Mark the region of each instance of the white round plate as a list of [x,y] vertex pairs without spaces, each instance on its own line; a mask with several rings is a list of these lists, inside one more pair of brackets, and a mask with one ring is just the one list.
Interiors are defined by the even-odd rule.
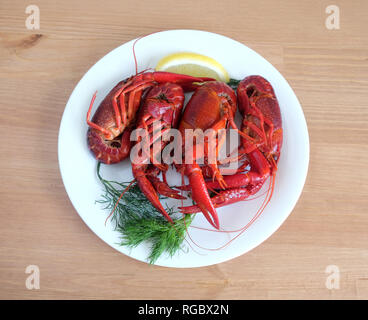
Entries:
[[[283,142],[273,197],[264,211],[252,225],[226,248],[214,251],[203,250],[194,244],[172,257],[162,255],[155,264],[170,267],[199,267],[220,263],[242,255],[260,244],[276,231],[292,211],[302,191],[307,174],[309,158],[309,140],[306,122],[298,99],[285,79],[273,66],[257,53],[240,43],[224,36],[208,32],[192,30],[172,30],[152,34],[139,40],[135,47],[139,71],[154,67],[160,59],[170,53],[186,51],[207,55],[219,61],[226,69],[232,78],[241,79],[249,75],[260,75],[268,79],[274,88],[281,110],[284,134]],[[110,52],[95,64],[83,77],[73,91],[66,106],[60,126],[58,145],[59,166],[67,194],[79,215],[93,232],[113,248],[135,259],[146,262],[150,246],[143,244],[133,249],[119,246],[119,235],[110,224],[104,225],[108,213],[96,200],[101,198],[104,189],[96,177],[96,161],[88,149],[86,141],[87,126],[86,121],[86,113],[93,94],[97,89],[98,93],[93,112],[108,92],[121,80],[135,74],[135,66],[132,51],[134,39]],[[252,219],[265,197],[261,197],[255,200],[241,202],[218,209],[221,227],[225,230],[233,230],[245,225]],[[212,232],[189,228],[190,237],[199,245],[206,248],[215,248],[224,244],[237,234]],[[120,164],[101,167],[103,176],[118,181],[132,181],[130,162],[128,158]],[[202,214],[197,214],[192,225],[208,228],[209,226]]]

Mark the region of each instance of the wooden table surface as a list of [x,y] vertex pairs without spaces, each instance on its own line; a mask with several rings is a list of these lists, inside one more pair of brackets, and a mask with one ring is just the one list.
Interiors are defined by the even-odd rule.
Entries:
[[[0,298],[53,299],[103,298],[124,299],[282,299],[286,298],[305,299],[368,299],[368,183],[368,128],[368,70],[368,1],[213,1],[126,1],[18,1],[2,0],[0,4],[0,186]],[[265,242],[247,254],[226,263],[197,269],[171,269],[138,262],[114,250],[97,237],[84,223],[75,211],[64,189],[58,166],[57,148],[59,124],[66,103],[74,87],[86,71],[100,58],[114,48],[138,36],[165,29],[199,29],[222,34],[244,43],[273,63],[289,82],[301,102],[308,124],[311,146],[309,171],[304,191],[293,212],[279,230]],[[36,4],[40,10],[40,30],[26,30],[26,6]],[[27,265],[37,265],[40,270],[40,290],[30,290],[25,287]],[[326,6],[336,4],[340,10],[340,29],[329,30],[326,26]],[[330,265],[339,271],[339,288],[327,288]]]

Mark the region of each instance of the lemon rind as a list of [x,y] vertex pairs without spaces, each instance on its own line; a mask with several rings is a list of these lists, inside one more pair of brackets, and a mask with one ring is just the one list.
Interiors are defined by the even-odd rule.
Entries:
[[210,57],[195,53],[187,52],[179,52],[170,54],[161,59],[158,63],[155,69],[159,71],[164,71],[169,68],[175,66],[188,64],[192,64],[207,68],[213,70],[219,77],[222,81],[227,82],[229,81],[229,76],[226,70],[219,62],[214,59]]

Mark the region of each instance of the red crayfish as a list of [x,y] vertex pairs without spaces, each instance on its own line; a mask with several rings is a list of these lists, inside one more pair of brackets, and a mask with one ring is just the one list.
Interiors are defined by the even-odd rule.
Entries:
[[[129,155],[132,145],[130,141],[130,136],[133,128],[142,128],[149,129],[156,120],[163,123],[161,134],[172,127],[176,128],[184,102],[184,94],[183,87],[187,90],[193,90],[197,83],[214,79],[208,78],[201,78],[166,72],[147,72],[138,74],[118,83],[103,100],[91,120],[91,110],[96,96],[96,92],[91,101],[87,116],[87,123],[89,127],[87,134],[88,146],[98,161],[108,164],[120,162]],[[157,179],[158,170],[152,170],[147,163],[133,164],[133,174],[141,190],[156,208],[172,223],[172,220],[160,203],[156,191],[167,196],[179,199],[183,198],[177,191],[169,188],[166,182],[162,182]],[[159,170],[163,169],[163,165],[156,165]],[[147,160],[153,159],[149,156]],[[166,144],[162,144],[162,149]]]
[[[182,146],[183,154],[191,153],[193,162],[174,163],[176,169],[188,178],[190,184],[178,188],[189,191],[196,205],[179,208],[183,214],[202,212],[212,226],[219,230],[220,225],[216,208],[246,199],[260,190],[267,179],[271,177],[270,190],[267,201],[271,200],[282,142],[282,123],[280,110],[276,96],[270,83],[260,76],[250,76],[239,82],[236,93],[227,84],[208,78],[194,77],[166,72],[142,72],[118,83],[102,101],[91,120],[91,110],[96,97],[96,92],[91,101],[87,115],[88,132],[87,137],[88,146],[98,161],[108,164],[120,162],[130,154],[132,148],[131,133],[134,129],[145,129],[149,135],[147,151],[139,161],[132,161],[132,169],[133,175],[141,190],[154,206],[168,221],[173,222],[160,202],[158,194],[177,199],[185,199],[179,192],[168,186],[165,176],[168,165],[154,161],[167,144],[162,138],[173,128],[178,128],[184,142]],[[217,162],[208,161],[210,147],[208,141],[203,142],[203,148],[188,151],[185,139],[185,130],[211,129],[216,133],[229,127],[236,130],[241,137],[241,141],[238,151],[240,157],[247,158],[247,166],[242,165],[234,175],[222,175]],[[182,113],[184,102],[184,92],[196,90]],[[242,123],[239,130],[233,119],[238,107],[242,118]],[[224,139],[216,138],[214,147],[216,155],[223,145]],[[158,133],[153,130],[155,122],[160,127]],[[203,165],[198,164],[199,157],[204,159]],[[157,141],[160,145],[158,149],[152,148]],[[158,173],[162,173],[163,181],[158,178]],[[216,193],[211,198],[210,193]]]
[[[277,99],[271,84],[261,76],[250,76],[239,82],[237,90],[237,99],[239,110],[243,119],[241,127],[241,144],[239,148],[239,154],[245,154],[249,160],[250,170],[246,172],[238,172],[232,175],[223,176],[222,181],[217,178],[217,181],[207,180],[205,185],[202,185],[201,192],[207,196],[202,196],[202,199],[206,199],[206,207],[212,214],[213,221],[218,221],[217,214],[213,209],[244,200],[258,192],[268,178],[271,177],[270,190],[266,203],[270,201],[274,187],[275,177],[277,170],[277,163],[279,159],[283,135],[281,114]],[[189,214],[203,211],[203,204],[198,200],[196,205],[182,208],[182,213]],[[216,191],[216,195],[212,197],[209,203],[207,189]],[[190,190],[193,186],[192,184],[180,189]],[[208,170],[203,170],[208,176]]]
[[[185,130],[189,129],[193,130],[198,129],[204,130],[213,129],[216,134],[220,129],[224,129],[230,124],[235,128],[234,117],[236,109],[236,97],[234,92],[226,83],[215,81],[206,83],[196,90],[186,107],[179,126],[179,131],[184,138],[185,136]],[[205,181],[201,169],[197,163],[197,159],[203,157],[206,165],[219,186],[225,187],[224,178],[220,173],[216,162],[208,162],[209,146],[205,144],[204,148],[196,148],[195,150],[202,150],[202,153],[194,153],[192,163],[184,163],[180,168],[189,179],[189,188],[192,192],[192,198],[196,203],[196,208],[204,214],[206,218],[215,228],[219,229],[219,221],[214,204],[209,195]],[[223,140],[217,140],[214,147],[217,152],[221,147]],[[186,209],[182,208],[182,212],[186,213]],[[184,142],[184,146],[188,145]]]

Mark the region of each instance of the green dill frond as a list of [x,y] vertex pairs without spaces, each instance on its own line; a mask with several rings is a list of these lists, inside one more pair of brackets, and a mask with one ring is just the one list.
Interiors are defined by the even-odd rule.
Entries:
[[[97,175],[105,190],[104,194],[96,202],[102,204],[104,209],[110,212],[115,208],[111,218],[116,231],[120,232],[121,240],[120,245],[127,246],[133,248],[147,241],[150,245],[151,251],[148,257],[149,263],[154,264],[161,255],[166,253],[171,257],[181,248],[187,229],[193,220],[194,215],[188,215],[179,219],[173,219],[174,225],[167,221],[156,209],[144,195],[137,184],[134,183],[126,190],[130,183],[120,183],[103,179],[100,173],[101,162],[97,163]],[[178,212],[173,207],[166,206],[166,210],[171,217]],[[118,201],[121,195],[125,191],[119,202]]]

